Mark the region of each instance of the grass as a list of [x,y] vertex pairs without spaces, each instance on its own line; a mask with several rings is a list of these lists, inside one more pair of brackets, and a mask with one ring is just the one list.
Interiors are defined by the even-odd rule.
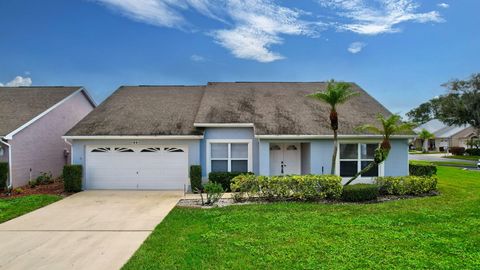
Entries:
[[433,164],[439,166],[446,166],[469,167],[475,167],[475,164],[470,162],[454,161],[433,161],[415,160],[410,160],[410,162],[421,164]]
[[2,223],[9,220],[27,213],[47,205],[57,201],[61,199],[62,197],[55,195],[30,195],[28,196],[21,197],[10,199],[0,199],[0,223]]
[[445,157],[447,158],[463,160],[469,160],[476,161],[480,160],[480,156],[447,156],[449,157]]
[[207,210],[176,207],[155,230],[124,267],[124,269],[393,269],[410,269],[414,268],[431,269],[480,269],[480,172],[460,170],[456,168],[438,167],[440,196],[394,201],[376,204],[327,204],[305,203],[282,203],[235,206]]

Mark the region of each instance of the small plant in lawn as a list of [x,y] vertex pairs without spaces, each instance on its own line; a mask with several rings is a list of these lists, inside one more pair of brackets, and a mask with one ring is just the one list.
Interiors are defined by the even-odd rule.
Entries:
[[28,184],[30,188],[35,188],[38,184],[37,180],[36,179],[32,179],[28,181]]
[[[200,194],[202,205],[212,205],[219,201],[225,192],[221,184],[213,182],[208,182],[208,183],[204,185],[203,190]],[[206,201],[204,200],[203,195],[203,191],[205,194],[206,192]]]

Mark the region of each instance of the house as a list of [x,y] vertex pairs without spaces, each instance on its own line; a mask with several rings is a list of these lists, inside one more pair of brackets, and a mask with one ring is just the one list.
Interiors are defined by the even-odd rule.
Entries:
[[[320,82],[310,83],[263,83],[246,82],[228,83],[218,82],[200,86],[124,86],[120,88],[64,136],[72,145],[72,163],[84,165],[84,189],[178,189],[189,188],[189,165],[201,165],[205,180],[209,172],[224,171],[250,171],[260,175],[305,174],[330,174],[333,143],[329,122],[329,106],[305,96],[318,91],[325,90],[327,83]],[[352,83],[352,89],[360,94],[338,108],[340,120],[339,135],[340,140],[339,159],[336,163],[337,171],[343,177],[350,177],[373,160],[373,151],[381,140],[380,136],[356,131],[357,126],[367,123],[377,123],[377,113],[390,115],[389,111],[357,85]],[[412,135],[397,135],[392,137],[392,148],[389,158],[379,167],[362,176],[359,181],[369,181],[375,176],[393,176],[408,175],[408,140]]]
[[15,187],[26,185],[30,179],[34,179],[42,172],[51,172],[53,176],[60,176],[64,165],[69,161],[70,146],[61,138],[64,134],[93,109],[96,105],[84,88],[80,87],[0,87],[0,161],[8,162],[10,170],[8,186]]
[[[437,119],[433,119],[414,129],[414,132],[418,134],[420,132],[425,129],[434,135],[434,138],[430,139],[428,143],[428,150],[446,152],[448,148],[453,147],[462,147],[467,148],[467,142],[477,138],[476,136],[475,129],[469,125],[457,126],[450,126],[444,123]],[[422,140],[418,138],[414,138],[413,144],[416,149],[421,149],[423,144]]]

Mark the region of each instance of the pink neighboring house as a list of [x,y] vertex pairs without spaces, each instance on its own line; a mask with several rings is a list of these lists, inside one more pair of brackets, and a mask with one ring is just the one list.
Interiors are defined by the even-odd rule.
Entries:
[[55,176],[60,176],[64,165],[70,163],[70,145],[66,143],[62,136],[97,106],[85,89],[81,87],[0,87],[0,162],[9,162],[10,172],[8,186],[15,187],[26,185],[30,179],[34,179],[42,172],[50,172]]

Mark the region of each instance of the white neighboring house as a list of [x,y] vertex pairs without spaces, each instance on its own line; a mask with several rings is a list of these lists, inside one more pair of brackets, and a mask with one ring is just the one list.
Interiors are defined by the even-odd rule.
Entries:
[[[424,129],[425,129],[436,136],[428,141],[428,149],[432,151],[437,151],[446,152],[448,148],[455,147],[463,147],[468,148],[467,143],[469,141],[473,138],[473,139],[477,138],[476,136],[475,129],[469,125],[457,126],[450,126],[445,124],[437,119],[433,119],[414,129],[414,132],[418,134]],[[414,146],[418,149],[422,149],[422,140],[416,137],[414,141]]]

